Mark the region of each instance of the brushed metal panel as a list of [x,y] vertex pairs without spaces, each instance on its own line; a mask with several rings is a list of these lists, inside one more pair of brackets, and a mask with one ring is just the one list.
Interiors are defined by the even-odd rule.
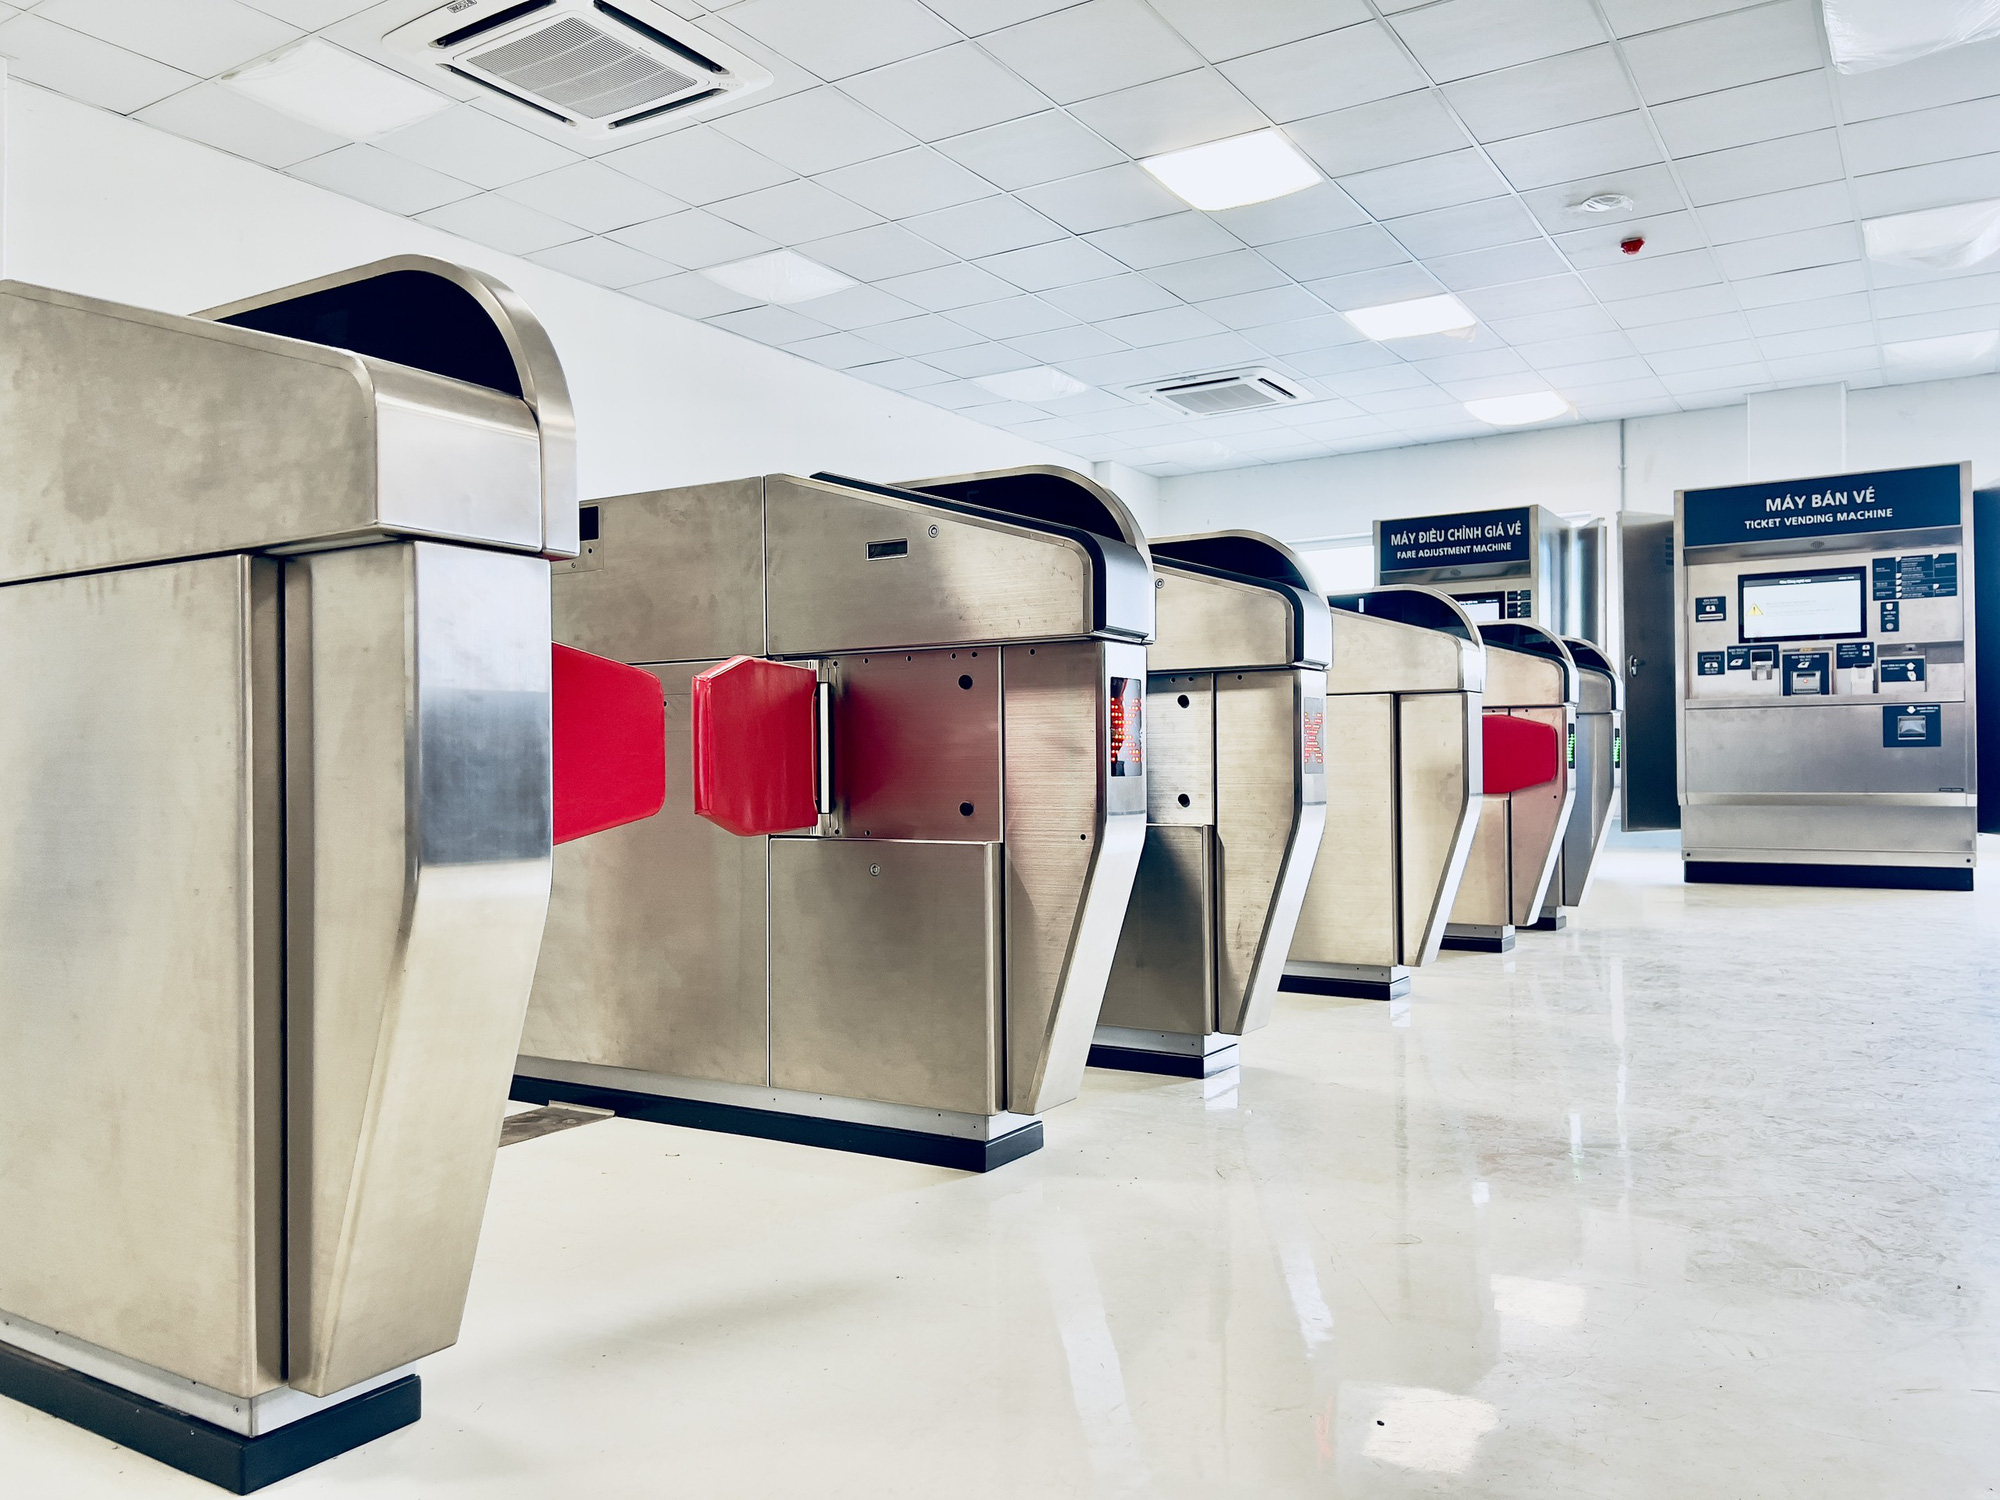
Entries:
[[1820,704],[1775,703],[1767,707],[1685,709],[1682,718],[1687,790],[1707,794],[1794,793],[1934,793],[1944,788],[1969,789],[1974,771],[1971,704],[1945,701],[1941,706],[1941,744],[1934,748],[1885,747],[1882,743],[1883,705],[1879,702]]
[[[1580,712],[1576,718],[1575,804],[1563,837],[1560,901],[1565,906],[1579,906],[1586,896],[1609,823],[1617,772],[1613,762],[1613,740],[1619,721],[1617,713],[1605,712]],[[1586,684],[1605,681],[1597,673],[1580,673]]]
[[1511,848],[1507,796],[1482,796],[1478,798],[1475,829],[1463,874],[1448,915],[1450,924],[1496,928],[1513,924],[1510,890]]
[[[1539,917],[1561,854],[1563,833],[1575,802],[1575,787],[1562,755],[1558,757],[1558,776],[1550,782],[1509,794],[1510,869],[1512,924],[1519,926],[1531,925]],[[1514,709],[1514,716],[1546,722],[1557,734],[1559,745],[1564,744],[1575,717],[1568,707]]]
[[1484,703],[1489,710],[1562,703],[1568,698],[1568,673],[1562,664],[1551,659],[1489,643],[1485,648],[1486,660]]
[[1479,645],[1441,631],[1343,609],[1331,611],[1334,640],[1333,663],[1326,673],[1330,695],[1477,690],[1483,680],[1484,658]]
[[[1080,544],[1065,537],[792,476],[772,475],[764,481],[769,651],[785,657],[888,648],[916,648],[1088,635],[1093,617],[1091,563]],[[904,542],[902,555],[870,557],[871,544]]]
[[0,1308],[118,1354],[244,1398],[282,1383],[281,783],[276,564],[224,557],[0,589],[0,985]]
[[587,571],[558,565],[552,580],[555,640],[627,663],[722,660],[734,655],[761,655],[766,651],[763,594],[763,478],[741,480],[619,496],[591,502],[598,509],[599,533]]
[[286,591],[289,1139],[289,1384],[324,1395],[451,1344],[456,1337],[548,900],[551,825],[547,563],[539,559],[426,542],[316,553],[288,564]]
[[1436,959],[1470,854],[1478,822],[1483,769],[1482,699],[1477,693],[1428,693],[1407,695],[1397,699],[1398,731],[1397,789],[1400,902],[1399,964],[1418,967]]
[[1729,850],[1781,860],[1812,853],[1838,858],[1847,855],[1949,854],[1970,856],[1976,852],[1976,814],[1972,808],[1877,806],[1764,805],[1692,806],[1684,808],[1684,851],[1692,858],[1706,857],[1709,850]]
[[[1393,694],[1332,694],[1326,701],[1326,755],[1330,770],[1327,778],[1324,831],[1291,947],[1291,959],[1311,963],[1390,966],[1399,962],[1397,940],[1397,729]],[[1345,648],[1336,634],[1336,660]]]
[[1183,672],[1210,669],[1288,665],[1293,661],[1295,632],[1290,601],[1272,590],[1175,568],[1172,564],[1155,558],[1156,590],[1156,636],[1148,652],[1149,665],[1154,672]]
[[1146,679],[1145,648],[1119,642],[1077,641],[1005,649],[1006,997],[1008,1107],[1032,1114],[1069,1100],[1080,1090],[1087,1057],[1145,836],[1146,778],[1108,776],[1108,696],[1111,678]]
[[691,679],[712,662],[649,668],[662,682],[667,716],[668,798],[655,817],[557,847],[550,910],[520,1051],[529,1056],[755,1085],[767,1083],[767,944],[765,840],[735,837],[693,812],[689,789]]
[[[464,538],[539,552],[543,526],[534,419],[523,402],[321,346],[10,282],[0,283],[0,471],[9,475],[10,503],[0,507],[0,581],[234,551],[325,543],[399,528],[439,534],[464,524]],[[440,439],[452,454],[444,467],[423,462],[413,484],[398,467]],[[469,506],[472,483],[497,485],[488,505]]]
[[1215,1029],[1215,934],[1214,831],[1210,827],[1152,825],[1148,829],[1098,1024],[1205,1036]]
[[845,835],[877,838],[996,842],[1003,837],[1001,722],[1002,651],[990,647],[843,656],[828,664],[833,687],[835,822]]
[[1324,672],[1314,669],[1217,673],[1216,683],[1217,880],[1217,1031],[1235,1035],[1259,1027],[1268,1017],[1324,827],[1325,775],[1304,775],[1302,717],[1309,697],[1318,713],[1324,697]]
[[1146,693],[1147,739],[1147,816],[1150,824],[1212,825],[1215,820],[1215,713],[1213,673],[1150,675]]
[[1001,1106],[1001,854],[995,844],[779,837],[768,840],[771,875],[771,1083],[773,1087],[970,1113],[993,1113]]

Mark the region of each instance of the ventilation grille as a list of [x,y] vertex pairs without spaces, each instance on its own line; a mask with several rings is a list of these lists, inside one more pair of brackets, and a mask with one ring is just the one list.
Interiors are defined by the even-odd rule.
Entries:
[[518,39],[470,56],[468,60],[503,81],[589,119],[598,120],[656,103],[695,86],[697,80],[655,62],[635,49],[572,17]]
[[1290,405],[1305,399],[1305,392],[1290,381],[1264,368],[1185,377],[1144,388],[1149,396],[1187,415],[1206,416],[1245,412]]
[[681,122],[688,112],[769,84],[769,72],[649,0],[455,0],[449,5],[387,35],[385,46],[408,62],[449,73],[462,82],[475,83],[538,119],[545,130],[560,124],[583,136],[634,140]]

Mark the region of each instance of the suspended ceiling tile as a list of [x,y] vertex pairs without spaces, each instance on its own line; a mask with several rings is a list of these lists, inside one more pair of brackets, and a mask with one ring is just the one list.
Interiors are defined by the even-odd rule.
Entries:
[[1787,383],[1839,378],[1850,379],[1863,370],[1872,372],[1880,369],[1881,361],[1879,351],[1846,351],[1806,355],[1790,358],[1767,358],[1766,365],[1775,381]]
[[1622,332],[1610,331],[1521,343],[1516,346],[1517,353],[1532,367],[1549,369],[1575,367],[1637,357],[1637,351],[1628,335]]
[[1328,385],[1342,396],[1350,400],[1366,394],[1388,391],[1431,388],[1431,383],[1423,373],[1399,359],[1393,363],[1359,369],[1340,375],[1323,377]]
[[875,281],[951,265],[955,257],[897,225],[883,224],[826,239],[806,242],[796,247],[801,254],[861,281]]
[[1081,324],[1074,325],[1008,339],[1010,346],[1038,361],[1053,363],[1121,351],[1127,347],[1122,342],[1096,328]]
[[1035,114],[1049,107],[1047,99],[970,42],[961,42],[845,80],[842,89],[888,120],[922,140],[937,140]]
[[200,77],[211,77],[290,43],[302,34],[298,28],[234,0],[114,0],[43,0],[35,9],[38,17]]
[[581,161],[505,186],[501,195],[598,234],[676,212],[687,205],[599,161]]
[[1634,236],[1644,239],[1644,256],[1664,255],[1705,248],[1708,242],[1703,225],[1692,212],[1679,212],[1652,216],[1622,224],[1577,230],[1554,236],[1557,246],[1577,269],[1622,264],[1630,257],[1620,246]]
[[744,310],[759,305],[755,300],[729,290],[699,273],[685,272],[626,288],[628,294],[650,304],[689,318],[706,319],[725,313]]
[[1185,205],[1143,169],[1129,162],[1018,190],[1019,198],[1076,234],[1175,215]]
[[642,283],[659,280],[681,268],[605,238],[593,237],[535,252],[526,258],[551,269],[613,289],[620,289]]
[[1856,261],[1738,280],[1730,284],[1741,304],[1747,308],[1814,299],[1866,290],[1867,280],[1864,265]]
[[1696,214],[1712,241],[1718,245],[1767,235],[1775,224],[1804,229],[1854,221],[1853,197],[1846,181],[1835,181],[1768,194],[1761,194],[1704,207]]
[[1745,316],[1750,327],[1759,337],[1868,319],[1872,315],[1869,295],[1862,293],[1850,293],[1805,301],[1748,309]]
[[1479,140],[1496,141],[1617,114],[1637,108],[1639,100],[1613,46],[1606,45],[1566,53],[1451,83],[1442,92]]
[[1050,289],[1044,293],[1046,299],[1088,322],[1099,325],[1112,318],[1174,306],[1179,300],[1156,283],[1141,275],[1126,273],[1070,286]]
[[1411,256],[1386,228],[1371,223],[1356,227],[1264,246],[1263,251],[1269,261],[1299,281],[1315,280],[1404,263]]
[[1876,286],[1872,294],[1873,308],[1878,315],[1891,316],[2000,302],[2000,275],[1985,273],[1947,280],[1892,287]]
[[1378,219],[1388,219],[1503,195],[1509,186],[1477,150],[1465,150],[1378,169],[1342,178],[1340,184],[1354,200]]
[[1617,36],[1626,37],[1764,3],[1767,0],[1602,0],[1604,10]]
[[1085,0],[1080,4],[984,36],[984,45],[1004,64],[1060,104],[1068,104],[1201,66],[1202,58],[1139,0]]
[[1256,332],[1277,324],[1295,324],[1309,320],[1316,322],[1327,317],[1327,306],[1299,285],[1286,285],[1204,300],[1195,305],[1229,328],[1247,332],[1254,341],[1268,347]]
[[761,306],[743,311],[720,315],[708,320],[711,325],[765,343],[779,346],[825,335],[835,330],[800,313],[774,306]]
[[1074,4],[1076,0],[924,0],[929,7],[968,35],[978,35],[1053,12]]
[[1864,218],[2000,197],[2000,152],[1854,178],[1855,195],[1860,214]]
[[1421,88],[1426,82],[1382,23],[1371,21],[1236,59],[1221,66],[1221,72],[1271,119],[1281,122],[1295,121]]
[[1751,338],[1752,326],[1743,313],[1733,311],[1635,328],[1629,331],[1628,338],[1641,353],[1649,354],[1743,340]]
[[796,342],[786,346],[789,352],[831,368],[846,369],[881,362],[889,357],[888,352],[859,335],[849,332],[838,332]]
[[1343,311],[1440,294],[1445,290],[1434,276],[1414,261],[1309,281],[1306,288],[1331,306]]
[[1497,374],[1526,372],[1528,367],[1516,350],[1501,349],[1431,358],[1415,362],[1415,366],[1434,382]]
[[276,169],[342,147],[344,138],[321,131],[264,106],[236,92],[211,82],[169,96],[137,112],[137,118],[156,128],[221,149]]
[[926,314],[872,327],[869,335],[872,340],[903,355],[924,356],[948,349],[965,347],[983,341],[981,336],[939,314]]
[[1026,294],[991,302],[976,304],[953,310],[949,317],[987,338],[1005,340],[1073,325],[1077,320],[1043,300]]
[[1581,271],[1583,281],[1598,295],[1608,301],[1711,284],[1722,280],[1714,259],[1706,247],[1679,253],[1661,254],[1649,252],[1614,263]]
[[[1676,212],[1688,207],[1671,170],[1664,165],[1653,165],[1588,178],[1522,193],[1522,200],[1549,232],[1558,234],[1587,227],[1597,228],[1633,223],[1652,215]],[[1600,214],[1583,212],[1577,205],[1598,194],[1619,194],[1631,199],[1631,207]]]
[[1540,237],[1540,226],[1518,198],[1506,197],[1486,200],[1392,220],[1385,226],[1411,254],[1422,257],[1480,249]]
[[1163,344],[1228,331],[1219,321],[1191,307],[1178,306],[1106,320],[1100,326],[1108,333],[1140,349],[1153,345]]
[[667,261],[680,268],[697,269],[764,253],[777,247],[774,241],[704,210],[692,209],[612,232],[611,239]]
[[1652,116],[1669,151],[1677,158],[1833,127],[1836,123],[1825,71],[1817,68],[1807,72],[1792,74],[1654,107]]
[[[915,140],[833,87],[822,87],[721,117],[712,128],[798,173],[813,175],[909,147]],[[659,138],[660,145],[676,138],[671,135]]]
[[920,147],[863,162],[820,175],[813,181],[876,213],[891,218],[903,218],[990,196],[992,185],[931,148]]
[[949,371],[940,371],[946,378],[943,382],[929,385],[912,393],[923,400],[946,409],[963,411],[998,404],[998,399],[991,392],[967,379],[954,376]]
[[513,255],[524,255],[586,237],[583,231],[569,223],[488,192],[418,215],[419,221]]
[[1340,187],[1332,183],[1323,183],[1258,204],[1211,214],[1216,223],[1245,243],[1255,246],[1363,224],[1369,218]]
[[1541,342],[1553,340],[1570,341],[1608,335],[1624,340],[1629,337],[1618,331],[1617,326],[1601,306],[1592,304],[1544,310],[1520,315],[1494,318],[1488,325],[1496,335],[1524,350]]
[[1124,269],[1121,263],[1081,239],[1067,238],[1040,245],[1010,251],[983,258],[977,264],[1029,292],[1039,292],[1051,288],[1072,285],[1118,274]]
[[1397,414],[1413,412],[1433,413],[1442,408],[1457,408],[1461,404],[1424,378],[1423,383],[1399,389],[1347,394],[1348,399],[1365,411],[1394,419]]
[[1982,306],[1877,318],[1877,324],[1884,342],[1899,342],[1991,331],[2000,328],[2000,303]]
[[1199,69],[1080,102],[1071,107],[1072,115],[1133,157],[1144,157],[1264,129],[1269,123],[1262,113],[1213,70]]
[[317,30],[369,8],[376,0],[244,0],[253,8],[287,22],[303,30]]
[[1438,382],[1444,392],[1460,403],[1483,399],[1543,392],[1551,388],[1551,377],[1535,370],[1523,370],[1516,372],[1449,380],[1440,378]]
[[1636,111],[1629,114],[1572,125],[1493,144],[1488,149],[1496,165],[1517,189],[1526,190],[1551,186],[1583,178],[1614,174],[1661,161],[1661,151],[1643,114]]
[[1089,234],[1088,240],[1133,269],[1141,270],[1238,248],[1238,242],[1208,216],[1190,211]]
[[1087,384],[1109,388],[1118,388],[1166,376],[1173,372],[1155,356],[1141,351],[1128,349],[1113,353],[1061,361],[1059,368]]
[[799,310],[819,321],[842,331],[866,330],[872,340],[879,325],[906,320],[921,313],[917,307],[874,286],[857,285],[797,305]]
[[1015,289],[999,278],[970,265],[955,263],[906,275],[887,278],[878,283],[883,289],[931,312],[945,312],[954,308],[997,299],[1009,294]]
[[2000,38],[1949,49],[1896,66],[1847,75],[1834,75],[1834,86],[1840,100],[1843,117],[1851,122],[1989,96],[2000,90]]
[[1759,336],[1758,343],[1766,359],[1781,358],[1866,348],[1872,350],[1878,345],[1878,335],[1873,321],[1831,325],[1792,332]]
[[1729,12],[1681,26],[1626,39],[1623,50],[1646,102],[1656,104],[1822,67],[1818,7],[1810,0],[1779,0],[1775,3]]
[[1569,267],[1562,256],[1544,240],[1535,240],[1426,259],[1427,268],[1449,289],[1460,292],[1486,287],[1545,278],[1563,273]]
[[1983,99],[1848,125],[1843,138],[1848,170],[1856,176],[1940,162],[1978,154],[1981,149],[2000,145],[2000,95]]
[[577,162],[577,156],[558,145],[496,117],[477,105],[461,104],[413,125],[375,139],[377,147],[486,189],[497,188]]
[[1003,189],[1015,190],[1123,163],[1123,154],[1061,111],[1050,111],[938,142],[938,149]]
[[794,172],[706,125],[696,125],[597,158],[603,164],[662,190],[682,201],[697,206],[792,180]]
[[1288,277],[1256,252],[1246,249],[1238,249],[1218,255],[1158,266],[1149,271],[1152,280],[1186,300],[1192,302],[1258,291],[1289,284]]
[[1770,383],[1766,367],[1761,363],[1661,377],[1661,384],[1677,396],[1709,396],[1718,404],[1737,404],[1749,391],[1767,387]]
[[1210,61],[1217,62],[1260,51],[1368,20],[1371,12],[1363,0],[1152,0],[1154,8]]
[[131,113],[200,82],[193,75],[26,12],[0,23],[0,57],[7,58],[10,76],[119,113]]
[[892,390],[916,392],[919,388],[938,384],[950,377],[930,366],[914,360],[898,358],[857,367],[848,372],[875,385]]
[[784,245],[846,233],[878,222],[877,215],[813,181],[799,179],[709,205],[708,212]]
[[1431,76],[1441,83],[1586,47],[1609,40],[1589,0],[1447,0],[1396,16],[1393,25]]
[[1803,230],[1732,243],[1717,249],[1716,258],[1725,275],[1734,280],[1858,260],[1862,251],[1858,226],[1850,223]]
[[1595,299],[1579,277],[1572,275],[1562,275],[1473,291],[1462,296],[1461,301],[1483,321],[1518,318],[1594,305]]
[[1745,197],[1840,180],[1845,174],[1836,131],[1821,132],[1748,145],[1679,160],[1676,165],[1692,201],[1698,207]]
[[1289,355],[1289,363],[1305,373],[1319,377],[1338,377],[1369,369],[1375,369],[1403,363],[1392,352],[1373,342],[1364,340],[1355,343],[1303,351]]
[[963,348],[938,352],[926,357],[926,362],[966,379],[1030,367],[1031,363],[1026,357],[998,342],[987,341]]
[[1656,374],[1663,376],[1751,363],[1763,357],[1755,342],[1746,340],[1741,342],[1703,344],[1676,350],[1654,352],[1645,357]]
[[1739,311],[1739,306],[1727,285],[1709,285],[1619,300],[1607,304],[1607,311],[1623,328],[1634,329]]
[[908,219],[907,228],[966,259],[987,256],[1060,239],[1064,232],[1057,224],[1011,196],[997,195]]
[[[368,145],[355,143],[289,167],[289,174],[397,214],[412,215],[473,195],[478,190],[472,185]],[[7,39],[0,35],[0,48]]]
[[943,46],[959,39],[954,29],[916,0],[842,0],[836,5],[823,0],[743,0],[726,11],[728,22],[823,79],[837,79]]
[[1285,125],[1285,133],[1325,171],[1339,177],[1458,151],[1470,144],[1465,132],[1434,91],[1422,90],[1295,120]]

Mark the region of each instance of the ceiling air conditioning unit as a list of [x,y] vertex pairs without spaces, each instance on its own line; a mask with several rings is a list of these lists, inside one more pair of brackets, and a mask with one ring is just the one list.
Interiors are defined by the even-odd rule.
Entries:
[[1265,368],[1258,368],[1179,377],[1167,382],[1154,383],[1141,388],[1145,394],[1185,415],[1208,416],[1248,412],[1292,405],[1307,399],[1307,394],[1299,385]]
[[653,134],[772,82],[768,71],[651,0],[456,0],[388,34],[383,43],[393,55],[474,83],[547,121],[561,122],[582,137],[623,142]]

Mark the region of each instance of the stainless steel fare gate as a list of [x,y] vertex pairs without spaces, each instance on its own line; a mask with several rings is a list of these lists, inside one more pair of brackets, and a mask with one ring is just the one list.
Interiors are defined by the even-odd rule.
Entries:
[[558,853],[550,924],[519,1061],[516,1098],[599,1104],[644,1117],[983,1170],[1038,1147],[1041,1112],[1076,1095],[1146,828],[1143,692],[1155,594],[1144,539],[1117,499],[1075,475],[1040,470],[882,487],[832,476],[773,476],[611,498],[586,508],[587,553],[554,581],[557,639],[652,671],[667,695],[675,784],[660,816]]
[[1147,840],[1091,1053],[1096,1065],[1196,1077],[1212,1076],[1237,1062],[1237,1038],[1267,1023],[1321,838],[1329,785],[1325,739],[1327,665],[1334,651],[1328,610],[1294,553],[1267,537],[1246,531],[1154,540],[1158,635],[1148,654],[1146,713],[1150,728]]
[[[536,323],[505,288],[453,266],[413,259],[378,265],[197,320],[14,283],[0,289],[0,962],[0,1389],[228,1488],[247,1491],[417,1417],[412,1361],[455,1342],[546,905],[552,828],[548,561],[576,547],[562,374]],[[400,331],[388,357],[371,347],[370,319]],[[315,318],[343,349],[245,326],[311,335]]]

